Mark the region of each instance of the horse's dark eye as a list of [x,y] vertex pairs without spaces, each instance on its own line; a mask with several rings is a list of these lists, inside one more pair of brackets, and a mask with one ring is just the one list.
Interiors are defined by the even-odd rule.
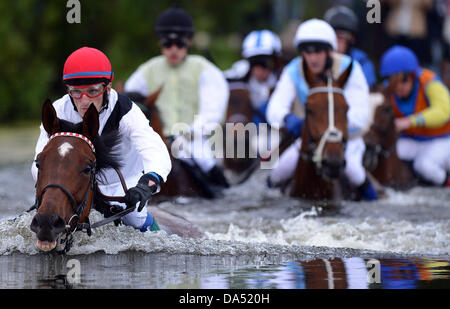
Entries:
[[38,161],[35,160],[35,164],[38,170],[39,168],[40,170],[40,165]]
[[92,171],[92,167],[91,166],[87,166],[83,171],[83,173],[88,174]]

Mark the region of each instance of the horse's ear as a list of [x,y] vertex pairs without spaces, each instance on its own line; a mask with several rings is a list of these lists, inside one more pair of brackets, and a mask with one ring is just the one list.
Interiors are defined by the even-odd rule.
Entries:
[[94,104],[91,104],[86,112],[83,117],[82,130],[82,134],[91,139],[93,139],[98,136],[99,124],[99,114]]
[[60,123],[55,110],[50,100],[48,98],[44,103],[42,110],[42,123],[44,128],[50,136],[58,131],[60,127]]
[[342,88],[344,87],[348,79],[349,78],[353,68],[353,61],[351,61],[349,66],[347,68],[339,77],[336,82],[339,87]]
[[315,75],[309,68],[306,63],[305,59],[303,59],[302,62],[302,66],[304,74],[305,80],[310,88],[316,83],[316,79],[317,79]]

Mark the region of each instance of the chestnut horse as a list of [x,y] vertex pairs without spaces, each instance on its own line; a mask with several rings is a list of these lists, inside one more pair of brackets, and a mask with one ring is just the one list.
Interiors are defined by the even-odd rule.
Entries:
[[[31,209],[37,208],[37,212],[30,225],[31,230],[36,233],[38,248],[43,251],[50,251],[56,248],[58,238],[65,244],[64,249],[59,253],[65,253],[69,250],[72,243],[73,233],[78,230],[86,230],[90,237],[92,228],[108,223],[106,219],[91,225],[88,217],[92,207],[117,223],[121,216],[126,214],[134,209],[118,210],[113,208],[107,201],[125,202],[124,197],[112,197],[104,196],[98,189],[97,180],[101,179],[103,170],[111,168],[118,171],[121,165],[119,161],[116,147],[120,140],[120,136],[116,130],[104,136],[98,135],[99,123],[99,113],[92,103],[86,112],[81,123],[75,124],[59,119],[51,102],[47,100],[44,104],[42,112],[42,124],[49,136],[49,140],[42,152],[37,155],[35,163],[39,171],[36,186],[36,203]],[[161,228],[167,232],[190,237],[201,237],[203,233],[184,219],[155,208],[152,213]],[[65,239],[59,238],[63,232],[66,236]]]
[[331,77],[321,78],[314,74],[303,63],[305,78],[310,90],[305,107],[306,113],[302,131],[300,154],[289,196],[315,200],[325,200],[338,199],[342,197],[342,193],[340,189],[340,179],[345,167],[345,147],[347,139],[347,114],[348,106],[342,90],[352,70],[352,64],[341,74],[337,80],[333,81]]
[[369,130],[363,137],[366,145],[366,150],[363,157],[363,165],[381,185],[401,190],[408,189],[417,184],[417,179],[409,166],[398,157],[396,147],[397,140],[399,135],[395,127],[395,118],[394,111],[391,100],[393,94],[393,90],[396,84],[399,80],[394,79],[383,91],[384,100],[382,104],[378,105],[375,110],[372,124]]
[[42,152],[37,155],[35,163],[39,171],[36,186],[36,204],[32,207],[37,208],[37,213],[32,220],[30,228],[37,234],[37,247],[44,251],[50,251],[56,247],[59,234],[66,232],[66,251],[70,247],[69,238],[76,230],[86,226],[90,235],[90,228],[88,216],[94,201],[94,190],[96,183],[96,174],[102,172],[106,168],[118,169],[120,165],[115,154],[112,149],[119,139],[117,133],[102,139],[98,134],[99,124],[98,113],[94,106],[90,107],[83,117],[83,122],[76,125],[58,118],[52,104],[47,100],[43,106],[42,115],[42,123],[50,138]]
[[[225,155],[224,158],[224,167],[234,173],[238,174],[243,172],[249,168],[256,159],[251,157],[250,154],[251,140],[257,136],[252,136],[251,131],[246,130],[248,124],[253,123],[253,109],[251,104],[250,95],[245,84],[240,82],[232,82],[230,85],[230,92],[225,123],[224,146],[225,151],[229,147],[233,147],[232,157]],[[245,152],[241,154],[238,153],[244,146]],[[233,143],[226,142],[231,140]],[[255,130],[254,134],[258,134]]]

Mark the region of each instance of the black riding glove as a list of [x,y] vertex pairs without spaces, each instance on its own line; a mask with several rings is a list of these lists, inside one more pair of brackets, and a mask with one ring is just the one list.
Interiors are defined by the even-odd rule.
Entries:
[[132,207],[136,205],[136,203],[140,202],[138,207],[138,211],[142,210],[146,203],[151,197],[153,193],[157,191],[157,185],[148,186],[149,180],[154,180],[152,181],[158,182],[154,176],[149,174],[144,174],[140,179],[135,187],[130,188],[127,192],[125,196],[125,202],[127,206],[127,209]]

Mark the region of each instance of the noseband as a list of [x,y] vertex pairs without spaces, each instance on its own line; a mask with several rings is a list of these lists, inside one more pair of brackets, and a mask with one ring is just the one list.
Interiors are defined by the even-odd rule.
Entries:
[[[343,134],[341,130],[337,129],[335,125],[334,104],[334,93],[344,95],[344,91],[340,88],[332,87],[332,79],[330,74],[328,80],[327,86],[311,88],[308,94],[308,97],[314,94],[321,93],[328,93],[328,128],[320,137],[319,143],[317,147],[311,147],[313,150],[313,154],[311,158],[308,154],[302,154],[311,160],[312,162],[316,164],[317,168],[321,169],[322,165],[323,152],[326,144],[331,142],[338,143],[343,142]],[[313,142],[318,139],[314,137]]]

